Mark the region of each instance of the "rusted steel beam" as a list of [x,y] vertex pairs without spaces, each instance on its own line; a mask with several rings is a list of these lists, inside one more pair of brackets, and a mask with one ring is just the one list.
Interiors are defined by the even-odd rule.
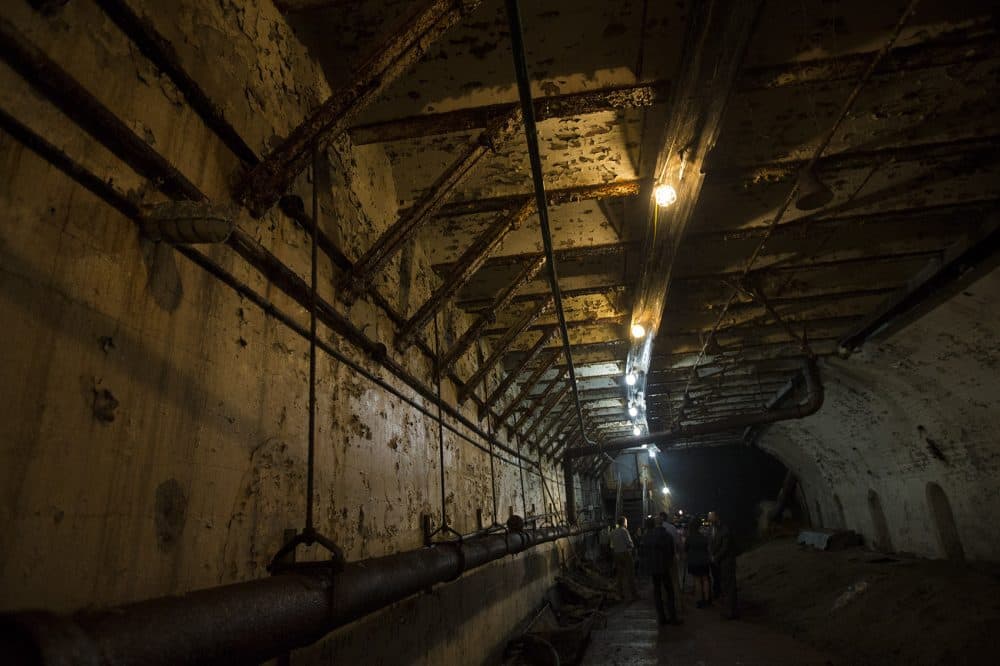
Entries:
[[[500,414],[498,419],[501,423],[506,421],[510,415],[514,412],[523,400],[527,397],[544,374],[551,368],[559,357],[559,351],[556,350],[549,353],[546,359],[539,363],[532,373],[521,386],[516,396],[511,400]],[[509,376],[516,376],[513,372]]]
[[[1000,204],[1000,198],[991,197],[985,199],[862,213],[818,217],[811,214],[777,225],[771,237],[775,239],[785,236],[796,238],[807,238],[827,229],[831,226],[862,224],[866,226],[901,221],[924,219],[953,218],[965,221],[970,217],[977,219],[982,218]],[[769,227],[764,225],[728,230],[692,231],[685,240],[691,242],[714,244],[722,242],[752,240],[764,237]],[[878,231],[876,227],[870,231]]]
[[464,286],[501,242],[508,233],[520,227],[528,217],[534,213],[535,208],[532,200],[526,200],[523,205],[511,213],[500,214],[494,223],[479,236],[475,241],[461,256],[448,276],[444,278],[442,284],[433,294],[403,326],[397,335],[396,343],[398,348],[405,351],[412,339],[444,306],[450,298]]
[[[485,410],[489,410],[496,402],[502,398],[517,378],[538,355],[558,332],[558,327],[553,327],[543,333],[514,369],[506,375],[499,385],[486,399],[480,414],[480,418],[485,417]],[[559,353],[550,351],[548,355],[552,357],[550,364],[555,361],[554,357]],[[501,423],[505,418],[499,418]]]
[[[592,317],[588,317],[584,319],[571,319],[566,321],[567,327],[571,329],[600,326],[614,326],[621,325],[624,319],[628,315],[622,314],[612,316],[596,318]],[[540,322],[532,325],[529,330],[539,330],[544,329],[551,325],[551,322]],[[490,328],[485,331],[486,335],[494,335],[502,332],[502,329]]]
[[226,119],[223,109],[211,99],[198,82],[188,74],[171,42],[160,33],[148,18],[139,14],[127,0],[97,0],[100,7],[136,45],[143,54],[162,72],[167,75],[206,124],[239,159],[247,164],[257,164],[258,155]]
[[[810,60],[793,63],[748,68],[741,73],[737,86],[742,91],[776,88],[816,83],[829,83],[837,81],[854,81],[862,76],[876,54],[872,51],[830,58]],[[959,33],[931,42],[895,48],[883,61],[877,72],[897,75],[902,72],[923,69],[944,67],[955,64],[982,60],[997,55],[997,40],[995,31],[988,30],[982,35]]]
[[498,294],[488,309],[478,316],[476,320],[462,335],[438,363],[438,370],[439,374],[451,369],[457,360],[464,354],[466,350],[480,338],[487,326],[495,320],[497,315],[509,306],[518,290],[531,281],[545,265],[545,259],[543,255],[527,264],[514,280]]
[[[558,263],[591,259],[607,256],[620,256],[633,249],[638,249],[638,243],[629,242],[572,247],[555,250],[555,255]],[[544,253],[523,253],[519,254],[499,256],[488,259],[483,266],[489,268],[504,266],[521,265],[527,262],[535,261],[540,258],[544,259]],[[453,268],[455,262],[445,262],[432,265],[433,270],[439,274],[445,274]]]
[[[561,385],[568,372],[564,370],[556,374],[553,379],[549,381],[545,389],[537,396],[532,399],[533,404],[546,401],[555,390],[557,386]],[[525,409],[519,418],[515,422],[513,426],[515,431],[520,431],[527,421],[531,418],[533,414],[529,402],[529,407]]]
[[[427,114],[355,126],[348,131],[355,145],[386,142],[481,129],[497,118],[514,111],[519,107],[517,103],[484,106],[432,114]],[[536,121],[554,118],[576,116],[611,110],[647,107],[666,101],[669,85],[665,80],[652,83],[628,85],[571,94],[539,98],[534,101]]]
[[539,452],[544,455],[554,440],[556,440],[572,426],[579,428],[579,422],[574,423],[575,409],[570,405],[552,418],[549,424],[537,439]]
[[[563,410],[557,417],[553,417],[543,433],[536,439],[537,443],[535,447],[539,454],[540,458],[546,456],[551,449],[562,437],[566,431],[572,427],[571,423],[572,417],[566,414],[568,409],[572,409],[572,405],[568,408]],[[577,422],[576,426],[578,429],[579,425]]]
[[[357,262],[347,277],[347,284],[343,296],[348,301],[355,299],[367,290],[377,274],[391,259],[394,254],[436,213],[453,190],[482,158],[493,150],[496,143],[503,141],[513,133],[514,116],[497,120],[478,137],[467,144],[462,152],[424,194],[415,206],[404,211],[396,222],[382,234]],[[525,199],[511,209],[522,211]]]
[[[606,285],[598,285],[574,289],[566,289],[561,292],[564,299],[605,294],[609,296],[626,292],[629,288],[629,284],[623,283]],[[482,299],[459,300],[456,305],[468,311],[480,311],[488,308],[490,301]],[[514,297],[512,303],[532,302],[544,297],[548,292],[520,294]]]
[[550,297],[538,302],[535,306],[521,317],[516,323],[512,325],[502,337],[495,342],[494,350],[488,358],[458,390],[458,400],[459,404],[463,403],[475,390],[481,380],[496,364],[503,356],[512,342],[531,325],[530,324],[552,306],[554,300]]
[[[941,256],[942,250],[917,250],[910,252],[890,253],[823,261],[809,261],[782,263],[773,264],[754,269],[750,274],[779,273],[792,273],[821,268],[840,267],[902,262]],[[674,278],[673,282],[686,281],[704,281],[709,280],[716,281],[742,275],[743,270],[729,270],[720,272],[695,274],[679,275]]]
[[580,437],[580,427],[578,423],[573,425],[567,430],[561,431],[544,446],[541,452],[542,456],[553,459],[557,456],[558,452],[564,448],[568,443],[578,441]]
[[[870,169],[873,164],[911,162],[915,161],[926,162],[940,161],[984,153],[991,154],[995,152],[1000,139],[996,134],[935,142],[913,143],[902,145],[885,146],[867,150],[848,150],[823,156],[816,161],[815,168],[823,175],[834,171],[854,169]],[[804,158],[754,164],[710,165],[706,170],[706,175],[714,179],[752,180],[756,182],[775,183],[789,177],[797,177],[798,173],[811,160]]]
[[[557,206],[577,201],[634,196],[639,193],[641,181],[632,180],[601,184],[546,190],[548,207]],[[483,199],[451,202],[442,206],[438,213],[441,217],[449,217],[491,212],[510,209],[516,206],[527,197],[534,197],[533,193],[529,192]]]
[[14,25],[0,17],[0,57],[22,76],[24,80],[49,99],[67,116],[143,177],[158,183],[158,187],[168,196],[198,201],[206,199],[198,188],[146,142],[135,133],[131,128],[40,49],[21,35]]
[[571,387],[570,383],[565,383],[562,389],[557,393],[550,397],[549,401],[544,404],[540,412],[535,417],[531,425],[525,434],[525,437],[530,440],[536,431],[545,420],[549,413],[569,394]]
[[401,74],[426,53],[435,41],[464,15],[472,11],[480,4],[480,0],[428,0],[403,26],[402,30],[388,37],[366,62],[353,69],[355,76],[349,84],[336,92],[294,129],[287,139],[250,172],[240,186],[237,198],[258,218],[268,211],[289,188],[294,179],[305,169],[315,148],[322,145],[345,130],[362,109],[366,107]]

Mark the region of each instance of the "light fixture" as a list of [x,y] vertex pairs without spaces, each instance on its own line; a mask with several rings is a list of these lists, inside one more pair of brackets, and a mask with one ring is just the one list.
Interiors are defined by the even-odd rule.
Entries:
[[632,386],[636,384],[637,379],[636,374],[634,372],[626,374],[625,381],[627,385]]
[[640,427],[638,425],[634,425],[636,426],[633,426],[633,435],[635,436],[639,436],[642,432]]
[[678,511],[678,515],[683,515],[683,510],[679,509]]
[[654,196],[657,206],[662,207],[667,207],[676,202],[678,196],[674,187],[668,184],[660,184],[654,188]]
[[634,417],[637,416],[638,412],[638,408],[633,405],[628,408],[628,413],[630,417]]
[[639,323],[636,323],[631,326],[631,333],[634,338],[640,338],[645,337],[646,331],[643,325]]
[[665,495],[671,494],[670,493],[670,491],[668,487],[664,486],[662,489],[662,493]]

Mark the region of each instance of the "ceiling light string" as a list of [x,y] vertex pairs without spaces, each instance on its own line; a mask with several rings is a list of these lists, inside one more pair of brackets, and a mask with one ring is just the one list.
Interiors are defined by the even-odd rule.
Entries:
[[[879,65],[895,44],[906,24],[914,12],[920,0],[911,0],[901,15],[887,41],[873,58],[845,101],[837,118],[814,151],[806,165],[801,169],[799,173],[809,173],[825,151],[863,89],[870,79]],[[799,190],[799,182],[795,182],[770,222],[766,231],[745,265],[739,280],[745,280]],[[716,321],[708,338],[702,348],[685,385],[685,396],[687,395],[696,372],[705,354],[708,344],[716,333],[738,293],[734,290]]]

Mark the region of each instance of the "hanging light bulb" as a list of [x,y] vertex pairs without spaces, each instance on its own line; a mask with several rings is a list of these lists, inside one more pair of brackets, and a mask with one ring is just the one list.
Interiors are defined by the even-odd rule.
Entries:
[[637,416],[638,412],[638,408],[634,405],[633,405],[628,408],[628,413],[630,417],[634,417]]
[[636,384],[637,378],[634,372],[626,375],[625,381],[627,385],[632,386]]
[[662,493],[665,495],[671,494],[670,493],[670,491],[668,487],[664,486],[662,489]]
[[657,206],[662,207],[667,207],[676,202],[678,196],[674,187],[668,184],[659,184],[654,190],[654,196]]
[[641,429],[638,425],[634,425],[636,426],[633,426],[633,436],[637,436],[641,435]]
[[634,338],[640,338],[645,337],[646,331],[643,325],[639,323],[636,323],[631,326],[631,333]]

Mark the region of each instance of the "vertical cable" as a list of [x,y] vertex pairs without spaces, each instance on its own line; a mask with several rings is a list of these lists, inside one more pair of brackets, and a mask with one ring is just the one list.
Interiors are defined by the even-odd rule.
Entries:
[[311,262],[310,323],[309,362],[308,431],[306,508],[305,531],[310,532],[314,529],[313,512],[315,450],[316,368],[316,350],[317,318],[316,314],[318,274],[317,265],[317,233],[319,222],[318,171],[320,152],[315,146],[313,151],[312,196]]
[[[438,410],[437,414],[439,435],[439,456],[440,478],[441,508],[441,528],[445,530],[448,526],[446,512],[446,493],[444,459],[444,433],[441,403],[442,387],[442,377],[443,373],[436,373],[437,377],[437,386]],[[435,357],[440,360],[439,319],[439,313],[435,313],[434,319]]]
[[[495,458],[493,452],[493,439],[494,435],[491,415],[487,413],[487,431],[489,435],[490,461],[490,469],[492,500],[492,506],[493,510],[491,527],[497,525],[497,483],[495,467]],[[540,466],[539,468],[540,475],[542,472]]]
[[549,277],[550,286],[558,319],[560,331],[582,437],[589,444],[595,444],[588,437],[580,400],[559,282],[549,221],[538,139],[525,52],[525,48],[518,0],[506,0],[506,6],[511,38],[514,64],[536,199],[536,203]]

